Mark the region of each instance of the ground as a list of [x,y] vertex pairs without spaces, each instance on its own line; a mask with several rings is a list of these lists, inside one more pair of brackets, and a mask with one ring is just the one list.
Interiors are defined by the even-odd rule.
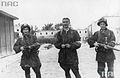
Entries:
[[[42,78],[65,78],[64,73],[64,72],[59,66],[58,61],[57,63],[58,59],[58,51],[60,51],[53,46],[53,48],[49,49],[42,48],[45,47],[43,46],[45,45],[41,46],[40,51],[39,57],[40,57],[42,65],[41,70],[40,68],[41,72]],[[79,70],[82,78],[99,78],[99,75],[97,73],[97,64],[95,60],[96,51],[95,53],[94,48],[88,48],[90,47],[86,44],[83,44],[81,48],[76,51],[78,51],[79,63]],[[24,75],[24,71],[20,68],[19,64],[20,62],[20,58],[22,53],[18,53],[20,54],[13,55],[2,59],[0,59],[0,78],[25,78]],[[120,66],[120,52],[116,51],[115,52],[116,57],[115,64],[115,78],[119,78]],[[32,70],[31,68],[31,78],[35,78],[35,74]],[[72,72],[71,73],[72,78],[75,78]]]

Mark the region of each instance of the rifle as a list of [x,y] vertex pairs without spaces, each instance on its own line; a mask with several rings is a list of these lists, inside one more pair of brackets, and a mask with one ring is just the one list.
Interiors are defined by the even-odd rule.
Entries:
[[106,48],[111,49],[116,51],[120,51],[120,50],[111,46],[105,44],[99,43],[97,44]]

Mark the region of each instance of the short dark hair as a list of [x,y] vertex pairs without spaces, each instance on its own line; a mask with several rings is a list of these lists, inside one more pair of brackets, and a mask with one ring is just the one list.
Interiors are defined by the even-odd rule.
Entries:
[[63,20],[68,20],[70,23],[70,19],[68,18],[63,18]]

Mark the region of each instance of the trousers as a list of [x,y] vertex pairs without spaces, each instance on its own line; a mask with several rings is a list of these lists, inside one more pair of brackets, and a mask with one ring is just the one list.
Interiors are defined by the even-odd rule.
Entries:
[[66,64],[60,63],[60,67],[65,71],[65,74],[66,78],[71,78],[70,72],[70,68],[74,74],[76,78],[81,78],[81,75],[79,73],[78,63],[77,65],[75,64]]
[[98,67],[97,71],[100,76],[104,78],[105,78],[105,67],[106,67],[105,63],[107,63],[108,70],[107,71],[107,75],[108,77],[111,76],[110,78],[115,78],[113,77],[114,75],[114,61],[110,61],[112,62],[98,62]]
[[[40,70],[41,66],[37,66],[35,67],[31,67],[35,73],[36,74],[36,78],[41,78],[41,74]],[[25,77],[27,78],[31,78],[30,75],[30,67],[22,67],[22,68],[25,72]]]

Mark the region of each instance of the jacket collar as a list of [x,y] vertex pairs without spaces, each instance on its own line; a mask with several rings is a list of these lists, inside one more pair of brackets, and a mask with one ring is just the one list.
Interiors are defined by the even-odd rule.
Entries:
[[106,28],[104,29],[100,29],[100,31],[105,31],[109,29]]

